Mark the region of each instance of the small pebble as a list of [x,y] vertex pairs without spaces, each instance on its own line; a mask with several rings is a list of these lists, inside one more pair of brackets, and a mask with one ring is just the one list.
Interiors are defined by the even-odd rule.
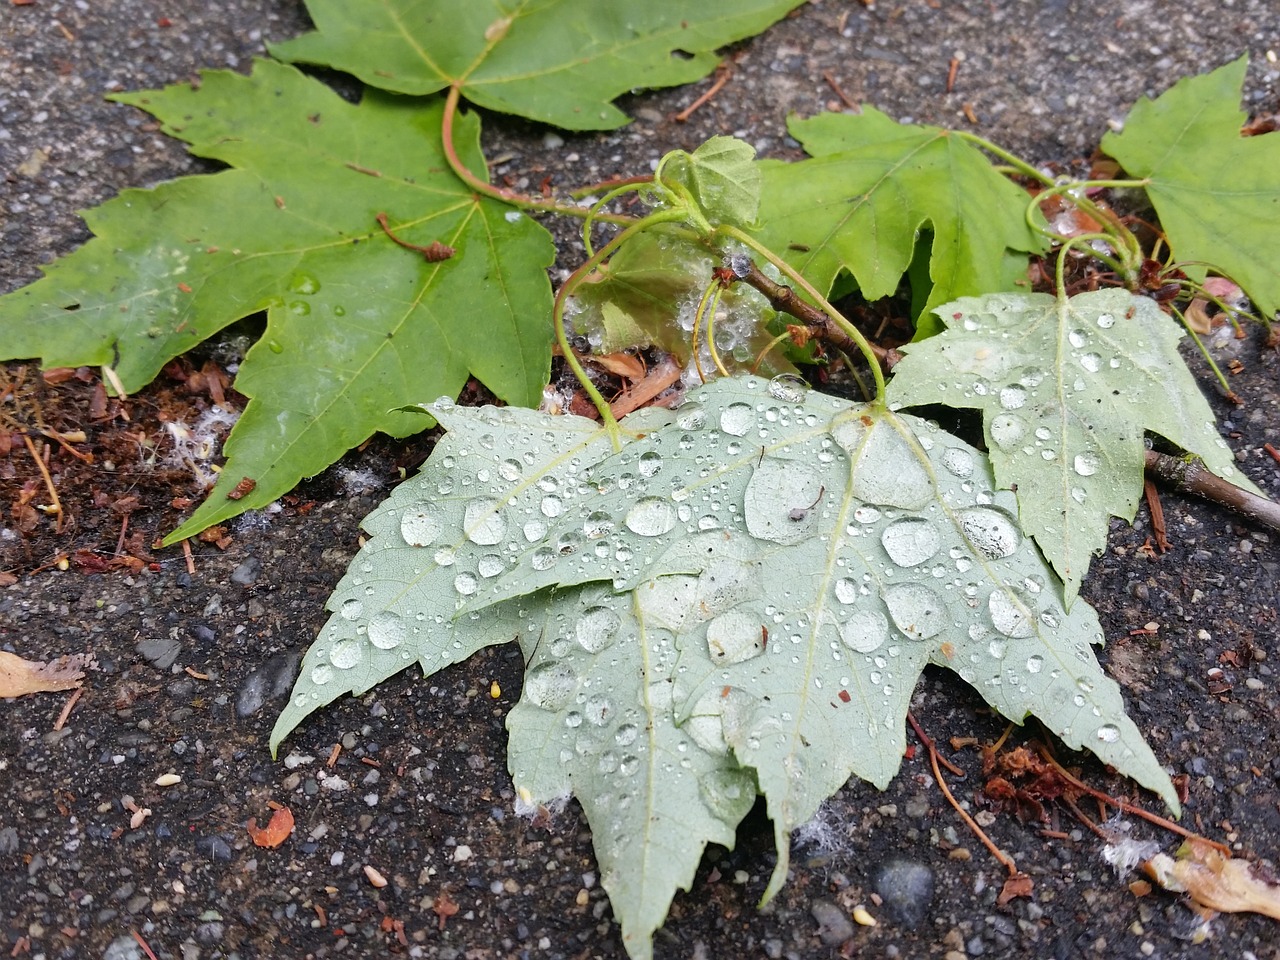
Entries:
[[370,865],[365,865],[363,869],[364,873],[370,884],[376,888],[382,888],[387,886],[388,881],[377,869]]
[[181,782],[181,776],[173,773],[167,773],[161,775],[154,780],[155,785],[162,787],[167,787],[175,785]]
[[254,557],[249,557],[234,569],[230,578],[233,582],[242,585],[251,585],[256,581],[262,570],[262,562]]
[[905,859],[895,859],[885,863],[876,871],[873,880],[873,887],[882,899],[886,913],[902,925],[913,928],[917,926],[925,919],[932,901],[934,886],[933,874],[925,865]]
[[472,853],[471,848],[467,845],[463,844],[456,847],[453,856],[454,862],[464,862],[472,858]]
[[826,946],[837,946],[852,937],[854,933],[853,923],[843,909],[829,900],[821,899],[814,901],[809,911],[819,926],[818,936]]

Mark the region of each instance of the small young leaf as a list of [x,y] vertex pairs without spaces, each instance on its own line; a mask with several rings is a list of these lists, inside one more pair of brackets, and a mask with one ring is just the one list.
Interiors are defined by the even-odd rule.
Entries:
[[939,336],[906,346],[887,395],[891,403],[902,406],[936,403],[982,410],[989,455],[1000,487],[1017,489],[1020,525],[1033,537],[1065,583],[1066,602],[1074,601],[1092,555],[1104,546],[1110,515],[1132,520],[1143,488],[1144,430],[1155,432],[1202,458],[1212,471],[1237,483],[1249,485],[1233,464],[1232,454],[1215,427],[1212,413],[1176,349],[1183,330],[1149,299],[1111,288],[1061,300],[1045,294],[1000,294],[959,300],[935,310],[946,330]]
[[686,187],[698,203],[702,213],[713,223],[723,223],[746,227],[752,226],[758,214],[762,176],[758,165],[754,163],[755,151],[750,145],[733,137],[716,136],[703,143],[691,154],[681,151],[671,156],[663,169],[663,179],[676,181]]
[[317,30],[271,48],[272,54],[284,60],[321,64],[351,73],[372,86],[405,94],[428,94],[456,85],[467,99],[480,106],[576,130],[612,129],[630,121],[610,101],[632,89],[672,86],[691,82],[709,74],[719,61],[715,49],[760,32],[803,0],[740,0],[722,5],[694,1],[626,2],[619,0],[521,0],[514,4],[491,0],[383,0],[379,3],[354,4],[346,0],[306,0]]
[[[263,61],[250,78],[223,71],[206,72],[198,89],[189,84],[118,97],[158,116],[169,133],[191,143],[193,153],[229,163],[232,170],[129,191],[85,216],[97,237],[48,269],[46,278],[0,299],[0,352],[5,357],[42,356],[47,365],[110,364],[128,391],[147,383],[165,363],[239,318],[267,309],[267,332],[244,360],[235,387],[252,400],[225,446],[229,460],[210,498],[167,543],[275,499],[378,431],[404,436],[430,426],[429,420],[391,408],[458,392],[471,372],[510,403],[536,404],[550,368],[550,290],[545,268],[554,257],[548,233],[506,205],[478,198],[449,172],[440,145],[441,109],[373,92],[357,107],[291,67]],[[455,249],[455,256],[435,263],[395,243],[377,222],[383,211],[398,239],[424,247],[437,240]],[[462,118],[460,148],[471,167],[483,172],[476,119]],[[256,483],[242,498],[227,497],[246,476]]]
[[[767,246],[785,253],[787,260],[825,294],[842,269],[850,271],[867,300],[892,295],[911,263],[916,233],[928,226],[934,237],[928,271],[933,284],[926,303],[930,308],[958,296],[1009,289],[1009,251],[1021,254],[1043,250],[1044,242],[1026,224],[1027,194],[997,172],[978,150],[950,131],[930,126],[902,125],[870,107],[862,115],[824,114],[805,120],[792,119],[788,127],[814,159],[793,163],[762,161],[761,241]],[[927,309],[919,315],[918,339],[938,330]]]
[[1239,109],[1248,58],[1243,57],[1206,75],[1181,80],[1154,101],[1143,98],[1131,109],[1121,133],[1109,133],[1102,139],[1102,149],[1117,160],[1130,175],[1141,178],[1173,252],[1188,274],[1203,278],[1207,263],[1236,280],[1267,318],[1280,309],[1280,275],[1274,266],[1280,245],[1280,136],[1241,137],[1240,129],[1247,116]]

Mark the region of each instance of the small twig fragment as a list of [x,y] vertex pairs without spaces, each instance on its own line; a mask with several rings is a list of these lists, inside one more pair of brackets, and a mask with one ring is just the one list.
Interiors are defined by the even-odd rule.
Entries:
[[1144,482],[1144,493],[1151,518],[1152,528],[1154,535],[1156,548],[1162,553],[1168,552],[1171,545],[1167,537],[1167,530],[1159,495],[1154,483],[1147,478]]
[[723,61],[716,69],[716,77],[710,89],[700,96],[689,106],[675,115],[674,119],[678,122],[683,123],[688,121],[694,112],[711,100],[726,84],[732,71],[732,65],[727,61]]
[[388,223],[388,218],[386,212],[379,212],[375,218],[384,232],[393,242],[402,247],[416,252],[422,255],[426,261],[434,263],[443,261],[453,257],[456,252],[455,248],[435,241],[426,246],[417,245],[404,240],[394,234]]
[[1148,475],[1172,486],[1177,490],[1194,494],[1227,507],[1272,529],[1280,530],[1280,504],[1254,494],[1218,477],[1205,469],[1198,459],[1184,460],[1153,451],[1146,451],[1146,468]]

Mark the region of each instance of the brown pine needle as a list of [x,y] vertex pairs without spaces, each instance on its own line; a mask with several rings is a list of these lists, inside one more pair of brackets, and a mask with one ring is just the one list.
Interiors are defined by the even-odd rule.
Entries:
[[30,437],[24,434],[23,439],[30,454],[42,476],[51,500],[52,513],[56,516],[55,527],[55,533],[62,533],[63,510],[57,492],[48,469]]
[[716,78],[711,88],[699,97],[688,107],[675,115],[674,119],[681,123],[687,122],[698,109],[713,98],[726,84],[732,71],[731,67],[727,61],[720,64],[716,69]]

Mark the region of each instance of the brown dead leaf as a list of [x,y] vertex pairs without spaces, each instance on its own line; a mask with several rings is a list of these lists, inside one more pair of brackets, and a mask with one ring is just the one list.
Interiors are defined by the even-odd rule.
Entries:
[[256,818],[251,818],[248,822],[246,829],[255,845],[268,848],[276,848],[285,841],[294,829],[295,820],[291,811],[285,807],[280,807],[274,811],[268,825],[263,828],[258,828]]
[[92,665],[92,655],[82,654],[66,656],[50,662],[34,662],[0,650],[0,697],[10,698],[32,693],[73,689],[81,686],[85,668]]
[[588,356],[588,360],[621,378],[632,381],[641,380],[645,375],[645,365],[638,357],[625,353],[620,352],[597,356]]
[[1031,877],[1021,872],[1007,878],[997,899],[998,905],[1002,906],[1017,898],[1029,898],[1033,890],[1033,882]]
[[1250,863],[1244,860],[1225,856],[1219,851],[1202,843],[1187,841],[1177,850],[1177,860],[1164,854],[1158,854],[1143,864],[1143,869],[1154,881],[1167,890],[1186,893],[1200,906],[1222,912],[1254,912],[1280,921],[1280,885],[1274,877],[1264,875]]

